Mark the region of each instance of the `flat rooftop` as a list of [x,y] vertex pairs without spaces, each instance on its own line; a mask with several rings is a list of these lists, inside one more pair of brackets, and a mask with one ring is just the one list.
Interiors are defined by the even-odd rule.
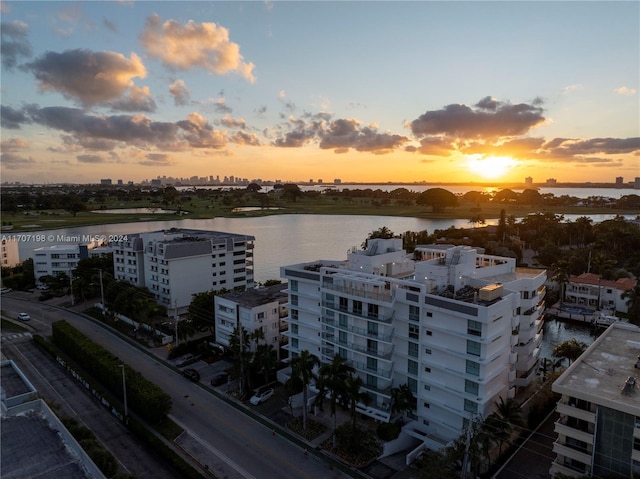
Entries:
[[50,479],[86,479],[90,477],[81,464],[79,458],[73,455],[61,439],[59,435],[39,413],[33,411],[19,416],[3,417],[1,421],[1,444],[0,465],[3,479],[22,479],[27,478]]
[[[640,369],[635,367],[640,351],[640,328],[627,324],[613,324],[553,383],[553,390],[564,394],[583,399],[611,408],[640,416]],[[625,392],[625,383],[629,377],[636,377],[636,386]]]
[[254,289],[250,289],[240,292],[232,292],[221,294],[220,297],[235,302],[241,306],[251,308],[277,301],[282,302],[286,302],[288,295],[283,291],[289,286],[285,283]]
[[0,367],[1,387],[7,398],[9,398],[31,392],[32,388],[25,382],[14,367],[8,362]]

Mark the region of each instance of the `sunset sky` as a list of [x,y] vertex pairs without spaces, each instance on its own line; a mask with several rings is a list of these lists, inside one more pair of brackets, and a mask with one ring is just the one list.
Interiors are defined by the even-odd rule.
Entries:
[[138,181],[157,177],[228,176],[262,180],[303,181],[314,179],[366,182],[523,182],[526,176],[540,183],[553,176],[560,182],[614,182],[619,175],[627,182],[640,175],[640,2],[455,2],[307,2],[156,2],[142,1],[60,2],[2,1],[1,134],[1,181],[95,183],[104,178]]

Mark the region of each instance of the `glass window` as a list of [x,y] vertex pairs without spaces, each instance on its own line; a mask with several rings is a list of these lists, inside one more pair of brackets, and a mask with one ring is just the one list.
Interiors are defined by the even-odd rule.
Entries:
[[475,361],[466,360],[466,373],[469,374],[476,376],[479,376],[480,368],[480,367],[479,363],[473,362]]
[[408,345],[408,355],[412,357],[418,357],[418,349],[419,345],[416,343],[409,342]]
[[291,305],[298,306],[298,296],[296,295],[291,295],[290,298]]
[[362,315],[363,307],[363,305],[361,301],[354,300],[353,303],[353,313],[355,314]]
[[412,393],[417,394],[417,380],[413,378],[408,378],[407,380],[407,384],[409,388]]
[[467,330],[468,334],[476,336],[481,336],[482,334],[482,323],[472,320],[468,320],[468,326]]
[[296,280],[289,280],[289,286],[290,290],[298,292],[298,281]]
[[298,310],[296,309],[291,309],[290,312],[290,316],[292,320],[298,320]]
[[417,375],[418,373],[418,361],[408,360],[408,366],[407,370],[408,374]]
[[481,344],[477,342],[469,340],[467,340],[467,354],[473,355],[476,356],[480,356],[481,352]]
[[418,322],[420,317],[420,310],[418,306],[410,305],[409,306],[409,320]]
[[299,330],[297,324],[291,324],[289,327],[292,334],[293,334],[297,335]]
[[465,392],[470,393],[468,394],[478,395],[479,390],[479,386],[478,383],[469,380],[465,380]]
[[409,324],[409,338],[415,339],[419,339],[419,326],[411,324]]
[[378,317],[379,309],[378,305],[374,304],[368,304],[368,317],[374,318],[377,319]]
[[465,411],[473,413],[477,413],[478,409],[477,403],[474,402],[467,399],[465,399],[464,402],[464,409]]

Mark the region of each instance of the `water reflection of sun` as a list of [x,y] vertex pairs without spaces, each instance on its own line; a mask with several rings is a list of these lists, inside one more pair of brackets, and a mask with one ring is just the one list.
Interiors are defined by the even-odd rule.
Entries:
[[475,156],[468,158],[467,165],[468,169],[473,173],[488,179],[494,179],[502,177],[518,164],[512,157],[492,156]]

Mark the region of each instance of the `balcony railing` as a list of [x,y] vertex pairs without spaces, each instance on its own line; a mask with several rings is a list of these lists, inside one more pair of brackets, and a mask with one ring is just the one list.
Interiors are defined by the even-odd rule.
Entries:
[[393,298],[390,291],[369,291],[362,287],[357,287],[343,286],[335,284],[324,283],[322,288],[350,295],[383,302],[390,302]]
[[334,319],[323,316],[321,319],[322,322],[327,325],[344,331],[348,331],[358,335],[363,336],[385,342],[390,343],[392,340],[392,334],[382,334],[379,332],[363,328],[341,324]]
[[366,363],[355,361],[350,364],[357,370],[365,372],[388,379],[391,379],[392,370],[390,369],[373,368],[368,366]]

